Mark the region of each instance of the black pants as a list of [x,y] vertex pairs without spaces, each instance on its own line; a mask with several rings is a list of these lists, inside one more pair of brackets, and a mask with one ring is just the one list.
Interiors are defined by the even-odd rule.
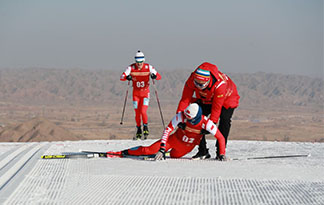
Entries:
[[[225,107],[222,107],[221,113],[220,115],[218,128],[219,130],[223,135],[225,139],[225,145],[227,144],[227,140],[229,135],[231,124],[231,119],[235,108],[230,108],[226,109]],[[199,152],[205,153],[207,152],[206,141],[205,135],[203,135],[199,145]],[[202,109],[203,115],[208,116],[211,112],[211,110],[212,106],[208,104],[198,104],[200,105]],[[217,155],[219,155],[219,145],[217,140],[216,145],[217,151]]]

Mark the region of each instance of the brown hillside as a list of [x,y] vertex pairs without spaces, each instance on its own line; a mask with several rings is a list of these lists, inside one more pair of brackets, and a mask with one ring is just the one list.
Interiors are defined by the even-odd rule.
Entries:
[[[123,101],[127,86],[127,82],[121,82],[119,78],[123,70],[90,70],[72,69],[68,70],[60,69],[51,69],[32,68],[28,69],[0,69],[0,101],[5,102],[13,102],[28,105],[106,105],[114,101]],[[248,108],[258,106],[277,107],[286,109],[292,106],[299,106],[319,109],[323,109],[324,93],[324,82],[322,78],[313,78],[305,76],[274,74],[260,72],[249,74],[227,73],[234,81],[238,88],[241,97],[240,102],[240,108]],[[190,74],[191,70],[165,70],[159,69],[163,79],[156,83],[156,85],[159,95],[161,101],[167,103],[177,103],[180,99],[185,81]],[[154,89],[152,85],[151,91],[153,99]]]
[[0,137],[1,141],[14,142],[30,142],[49,141],[53,141],[76,140],[81,140],[82,138],[61,127],[56,125],[45,118],[37,117],[13,127],[4,129],[0,133]]

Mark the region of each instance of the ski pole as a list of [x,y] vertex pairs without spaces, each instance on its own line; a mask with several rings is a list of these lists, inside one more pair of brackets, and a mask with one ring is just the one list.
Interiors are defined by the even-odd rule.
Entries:
[[155,82],[154,79],[152,79],[153,83],[153,88],[154,86],[155,93],[157,100],[158,105],[161,117],[163,126],[163,129],[165,129],[165,126],[163,117],[161,108],[158,96],[157,90],[155,86]]
[[294,155],[285,155],[271,156],[267,156],[255,157],[239,158],[234,158],[229,160],[246,160],[261,159],[268,159],[281,158],[285,158],[300,157],[309,157],[312,155],[310,154],[298,154]]
[[127,99],[128,95],[129,85],[130,85],[130,81],[128,81],[128,84],[125,97],[123,109],[122,114],[121,120],[120,124],[122,125],[123,124],[123,120],[125,109]]

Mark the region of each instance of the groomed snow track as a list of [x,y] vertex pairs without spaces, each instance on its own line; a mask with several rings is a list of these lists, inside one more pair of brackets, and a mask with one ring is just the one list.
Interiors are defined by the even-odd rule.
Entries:
[[[229,141],[227,155],[231,157],[240,157],[261,156],[310,153],[312,157],[300,158],[232,161],[225,162],[211,161],[170,160],[160,162],[113,158],[75,159],[41,159],[40,156],[44,154],[58,154],[62,152],[76,152],[82,150],[90,150],[101,151],[122,149],[142,144],[150,144],[154,140],[142,141],[118,140],[111,141],[94,141],[35,143],[0,143],[0,204],[324,204],[324,143],[257,142],[251,141]],[[211,154],[215,153],[213,140],[208,142]],[[187,156],[195,154],[195,150]]]

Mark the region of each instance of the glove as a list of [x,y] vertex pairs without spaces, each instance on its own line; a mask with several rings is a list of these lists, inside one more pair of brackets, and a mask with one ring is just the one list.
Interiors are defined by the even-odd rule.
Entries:
[[132,76],[130,75],[129,75],[125,78],[129,81],[133,80],[132,79]]
[[160,149],[156,155],[154,160],[156,161],[161,160],[165,160],[165,149],[164,148],[160,148]]
[[216,158],[216,160],[221,161],[227,161],[227,159],[225,155],[218,155]]
[[186,123],[182,122],[180,122],[180,124],[179,122],[177,126],[183,130],[185,130],[186,126]]
[[158,77],[153,73],[152,72],[151,77],[152,79],[156,79]]
[[204,129],[202,129],[200,133],[200,134],[205,135],[210,134],[210,132]]

